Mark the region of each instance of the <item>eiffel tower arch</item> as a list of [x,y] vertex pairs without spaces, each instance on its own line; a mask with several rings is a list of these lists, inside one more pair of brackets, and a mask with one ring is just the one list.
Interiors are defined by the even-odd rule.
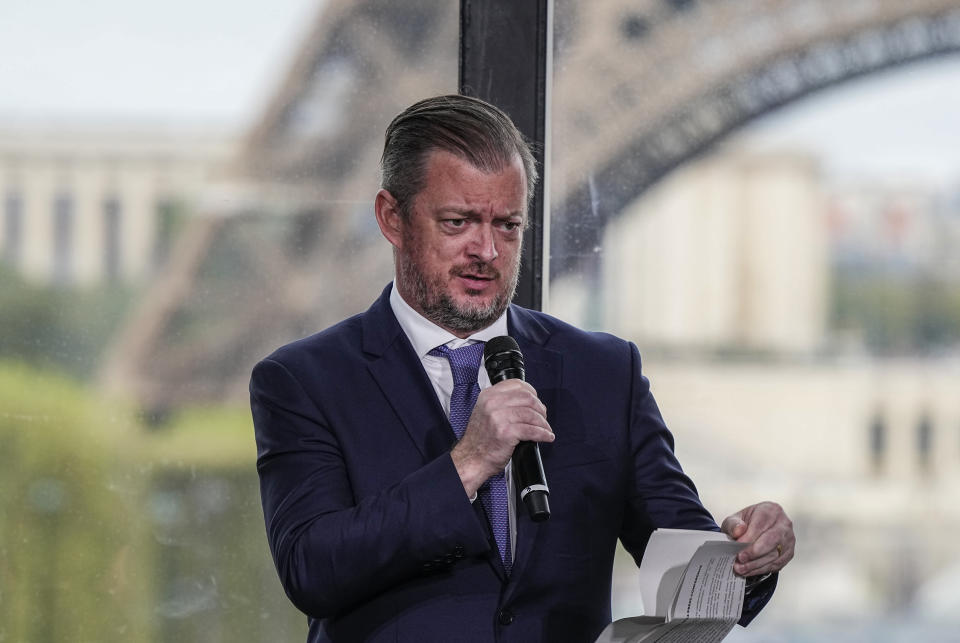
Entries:
[[751,0],[736,2],[682,0],[604,3],[558,3],[553,117],[552,216],[553,225],[567,232],[551,236],[554,271],[562,272],[576,266],[600,241],[606,221],[620,213],[627,204],[670,171],[708,150],[712,145],[757,118],[808,95],[863,76],[913,62],[960,51],[960,3],[955,0],[887,0],[836,2],[825,0]]
[[[395,113],[424,95],[456,91],[457,38],[459,23],[458,4],[443,0],[329,0],[235,161],[231,185],[210,186],[209,208],[193,219],[174,256],[116,342],[102,377],[108,388],[134,396],[145,406],[163,408],[193,401],[243,398],[252,363],[278,345],[323,327],[365,307],[391,273],[391,256],[373,221],[372,208],[383,129]],[[598,243],[607,222],[656,181],[754,119],[819,90],[881,70],[960,50],[960,0],[609,0],[585,2],[555,0],[554,9],[554,69],[552,89],[551,246],[553,272],[579,269]],[[495,32],[487,34],[489,47],[507,46]]]

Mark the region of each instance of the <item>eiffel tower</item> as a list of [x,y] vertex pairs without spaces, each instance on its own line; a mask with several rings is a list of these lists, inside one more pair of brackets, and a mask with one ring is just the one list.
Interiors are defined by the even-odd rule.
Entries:
[[[210,187],[206,209],[191,220],[163,273],[150,288],[111,350],[101,378],[107,389],[133,396],[146,408],[160,411],[190,402],[243,399],[251,366],[276,346],[320,329],[366,307],[392,275],[392,259],[371,214],[383,129],[395,114],[422,96],[455,92],[459,6],[448,0],[328,0],[234,163],[231,183]],[[756,118],[818,90],[888,68],[960,50],[960,0],[738,0],[603,0],[580,2],[557,0],[554,7],[554,80],[552,86],[551,271],[556,274],[588,268],[606,223],[657,180]],[[492,32],[489,46],[502,45]]]

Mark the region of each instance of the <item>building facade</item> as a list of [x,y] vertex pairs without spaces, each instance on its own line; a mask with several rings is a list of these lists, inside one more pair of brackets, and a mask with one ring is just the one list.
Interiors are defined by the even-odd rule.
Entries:
[[5,264],[31,281],[66,286],[81,286],[105,282],[136,283],[147,277],[162,259],[172,237],[177,218],[195,210],[203,185],[221,171],[234,149],[230,137],[183,131],[147,130],[114,127],[16,126],[0,126],[0,256]]

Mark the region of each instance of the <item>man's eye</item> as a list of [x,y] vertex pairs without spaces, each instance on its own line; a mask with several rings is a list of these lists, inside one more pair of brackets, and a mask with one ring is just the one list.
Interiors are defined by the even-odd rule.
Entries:
[[457,228],[462,227],[465,223],[465,219],[449,219],[445,221],[447,225],[453,227]]
[[520,223],[509,221],[503,222],[503,228],[507,231],[513,231],[520,227]]

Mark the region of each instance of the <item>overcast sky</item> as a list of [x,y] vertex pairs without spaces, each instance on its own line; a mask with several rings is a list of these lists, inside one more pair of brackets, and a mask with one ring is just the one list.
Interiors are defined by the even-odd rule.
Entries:
[[[141,120],[196,122],[241,129],[262,110],[270,94],[276,89],[324,0],[84,0],[0,0],[0,119]],[[832,169],[921,175],[956,184],[960,176],[960,57],[955,56],[911,66],[848,83],[798,102],[752,125],[740,140],[762,149],[777,148],[808,149]]]
[[281,80],[289,62],[323,3],[317,0],[0,0],[0,116],[21,118],[81,120],[85,118],[209,122],[236,128],[252,119]]

